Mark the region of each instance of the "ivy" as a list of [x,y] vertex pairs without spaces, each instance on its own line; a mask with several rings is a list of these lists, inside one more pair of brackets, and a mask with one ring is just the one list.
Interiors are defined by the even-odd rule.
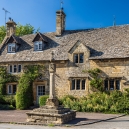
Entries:
[[41,74],[39,73],[43,73],[45,69],[45,67],[40,65],[29,65],[24,67],[24,72],[20,78],[18,82],[18,89],[16,95],[16,108],[19,109],[26,109],[31,105],[33,104],[33,91],[32,87],[33,81]]
[[0,95],[5,95],[6,94],[6,90],[5,86],[6,88],[6,83],[13,82],[17,82],[18,80],[18,76],[12,75],[9,73],[7,73],[7,68],[4,66],[0,66]]
[[100,91],[104,91],[103,85],[103,81],[101,77],[101,72],[103,72],[99,69],[98,68],[94,69],[88,70],[88,72],[91,78],[90,85],[94,91],[94,89],[96,89]]

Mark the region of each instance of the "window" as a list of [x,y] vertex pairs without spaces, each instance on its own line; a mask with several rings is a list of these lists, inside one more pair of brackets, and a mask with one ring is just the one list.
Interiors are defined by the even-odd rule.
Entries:
[[18,85],[8,85],[8,94],[16,94],[17,86]]
[[80,80],[78,78],[77,82],[77,86],[76,89],[79,90],[80,90]]
[[108,80],[105,80],[104,83],[104,87],[105,85],[104,89],[107,90],[108,90]]
[[75,80],[72,80],[72,90],[75,90]]
[[8,46],[8,52],[11,53],[15,53],[15,52],[16,48],[15,50],[16,46],[15,43],[9,43]]
[[82,80],[82,90],[85,90],[85,80]]
[[15,74],[17,71],[17,65],[14,65],[13,69],[14,68],[13,70]]
[[19,65],[9,65],[9,73],[14,73],[21,72],[22,65],[21,67],[20,63]]
[[9,66],[10,73],[12,73],[12,65]]
[[114,79],[110,80],[110,90],[114,90],[114,80],[112,80]]
[[116,80],[116,90],[120,90],[120,80]]
[[12,85],[8,85],[8,94],[12,94]]
[[13,85],[13,94],[16,94],[16,87],[17,89],[16,85]]
[[107,90],[120,90],[120,79],[108,79],[110,80],[105,80],[104,83],[104,89]]
[[72,82],[71,86],[71,90],[85,90],[86,80],[84,79],[74,79],[70,82]]
[[74,62],[77,63],[83,63],[84,61],[84,54],[82,53],[78,53],[80,54],[74,54]]
[[38,41],[34,42],[34,50],[37,51],[41,51],[43,47],[43,45],[42,41]]
[[21,72],[21,65],[18,65],[18,72]]

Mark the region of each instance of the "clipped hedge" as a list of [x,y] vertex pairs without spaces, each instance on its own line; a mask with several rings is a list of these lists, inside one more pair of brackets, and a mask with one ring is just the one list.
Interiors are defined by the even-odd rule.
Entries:
[[40,72],[43,72],[45,67],[43,65],[39,66],[41,65],[29,65],[24,67],[24,72],[20,78],[18,82],[18,88],[16,94],[16,108],[21,110],[29,108],[32,104],[33,106],[33,92],[32,88],[33,82],[40,74]]
[[6,105],[0,104],[0,110],[14,110],[16,108],[12,105]]
[[40,96],[39,99],[39,104],[40,106],[44,106],[45,105],[47,100],[49,97],[49,95],[43,95],[45,96]]
[[7,105],[11,105],[15,107],[16,105],[15,95],[0,95],[0,104]]

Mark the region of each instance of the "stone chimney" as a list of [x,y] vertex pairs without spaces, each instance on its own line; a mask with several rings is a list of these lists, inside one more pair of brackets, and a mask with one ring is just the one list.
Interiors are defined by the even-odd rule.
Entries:
[[56,12],[56,35],[58,36],[62,35],[62,34],[65,29],[65,18],[66,16],[63,10],[63,7],[62,9]]
[[9,37],[13,34],[15,34],[16,29],[16,25],[18,25],[12,20],[14,19],[9,18],[9,20],[6,24],[7,28],[6,32],[6,36]]

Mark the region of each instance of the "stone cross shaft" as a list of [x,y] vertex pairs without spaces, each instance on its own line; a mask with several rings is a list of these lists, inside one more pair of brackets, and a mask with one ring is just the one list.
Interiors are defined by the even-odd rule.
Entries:
[[50,79],[50,91],[49,98],[51,99],[55,98],[55,79],[56,65],[54,63],[50,63],[49,67]]

